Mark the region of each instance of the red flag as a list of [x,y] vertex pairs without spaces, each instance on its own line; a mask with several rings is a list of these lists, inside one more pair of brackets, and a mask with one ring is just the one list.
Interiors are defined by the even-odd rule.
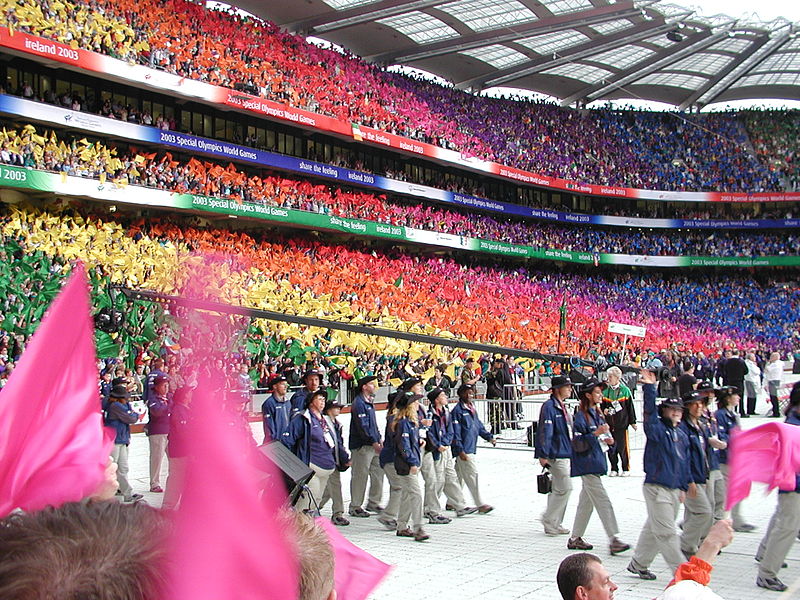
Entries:
[[[236,418],[221,408],[222,400],[209,391],[217,387],[210,381],[201,381],[194,392],[191,407],[194,418],[187,427],[187,448],[189,460],[185,484],[175,519],[175,528],[171,543],[172,571],[168,580],[173,588],[168,597],[172,600],[260,600],[268,598],[291,600],[297,598],[299,586],[298,570],[293,550],[276,518],[283,499],[273,487],[259,497],[258,472],[252,464],[257,450],[243,423],[231,424]],[[274,481],[281,481],[278,472],[269,474]]]
[[5,517],[16,508],[34,512],[50,505],[56,506],[90,496],[103,480],[112,442],[103,431],[87,280],[83,265],[78,263],[68,281],[48,310],[0,396],[0,517]]
[[334,587],[337,593],[337,600],[365,600],[391,570],[391,566],[381,561],[345,538],[328,519],[319,517],[316,521],[327,533],[335,555]]

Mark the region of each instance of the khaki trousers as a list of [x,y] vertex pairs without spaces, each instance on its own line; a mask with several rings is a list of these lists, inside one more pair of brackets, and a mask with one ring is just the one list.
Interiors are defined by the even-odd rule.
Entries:
[[695,554],[699,547],[700,542],[707,534],[713,522],[713,510],[709,501],[706,484],[696,484],[697,490],[696,497],[692,498],[687,494],[684,503],[684,512],[683,529],[680,538],[681,549],[687,554]]
[[150,484],[151,489],[156,486],[160,486],[160,478],[163,461],[166,454],[167,440],[167,434],[157,434],[148,436],[149,446],[149,454]]
[[[731,509],[731,516],[733,523],[733,527],[736,528],[746,523],[746,522],[741,512],[741,503],[736,503]],[[727,490],[729,467],[727,464],[720,464],[720,470],[724,479],[725,490]]]
[[725,518],[725,511],[724,509],[726,497],[726,481],[720,469],[716,469],[709,472],[709,478],[706,487],[706,492],[712,512],[714,522],[721,520]]
[[800,527],[800,493],[796,492],[778,493],[778,502],[776,510],[771,519],[767,530],[761,542],[755,558],[760,559],[758,570],[759,575],[763,577],[776,578],[780,572],[781,567],[794,543]]
[[368,506],[379,506],[381,501],[383,490],[383,471],[380,467],[378,455],[372,446],[365,446],[351,451],[351,480],[350,487],[351,499],[349,509],[363,506],[368,478],[370,484],[368,500]]
[[330,475],[320,503],[320,508],[324,507],[328,500],[332,499],[332,514],[334,515],[344,513],[344,506],[341,485],[341,473],[335,468]]
[[401,481],[401,495],[399,515],[397,521],[397,530],[401,531],[410,526],[415,531],[422,527],[423,513],[423,494],[420,482],[420,475],[418,471],[417,473],[402,476],[398,476]]
[[592,513],[596,509],[609,540],[613,539],[619,532],[614,510],[606,491],[602,483],[601,476],[594,474],[581,475],[582,488],[579,498],[579,502],[573,525],[571,537],[583,537]]
[[383,512],[383,516],[390,519],[397,520],[399,516],[399,510],[402,494],[403,483],[402,476],[398,475],[393,463],[387,463],[383,468],[389,483],[389,499]]
[[478,473],[475,454],[466,454],[468,460],[463,460],[460,458],[455,458],[455,468],[458,479],[461,485],[466,485],[472,496],[476,506],[481,506],[483,503],[480,493],[478,478]]
[[303,497],[297,504],[299,510],[315,510],[322,505],[321,501],[330,476],[336,469],[323,469],[310,462],[309,467],[315,474],[308,483],[307,488],[304,492]]
[[661,553],[667,563],[674,572],[685,560],[680,549],[680,543],[675,524],[680,505],[680,490],[667,488],[656,484],[644,483],[643,488],[643,493],[646,504],[648,517],[640,533],[633,556],[632,563],[639,569],[648,569],[657,553]]
[[172,509],[176,508],[181,498],[185,480],[188,457],[174,457],[169,459],[169,472],[166,484],[162,508],[167,509]]
[[440,454],[439,460],[435,461],[435,467],[437,474],[437,479],[436,500],[437,510],[441,511],[441,506],[440,499],[443,492],[447,502],[457,510],[466,508],[463,492],[455,470],[454,461],[455,460],[449,448]]
[[132,487],[129,482],[127,476],[129,471],[128,458],[128,446],[124,444],[116,444],[112,447],[111,456],[112,460],[117,464],[117,477],[119,488],[125,499],[130,498],[133,492]]
[[572,484],[570,474],[570,459],[564,458],[553,459],[549,458],[550,471],[552,478],[552,491],[547,496],[547,506],[542,518],[542,522],[543,526],[554,529],[561,526],[563,521],[567,505],[572,489]]
[[424,497],[423,514],[427,515],[429,513],[438,515],[440,511],[440,505],[436,491],[438,484],[438,478],[432,453],[427,451],[422,451],[422,459],[421,472],[424,482]]

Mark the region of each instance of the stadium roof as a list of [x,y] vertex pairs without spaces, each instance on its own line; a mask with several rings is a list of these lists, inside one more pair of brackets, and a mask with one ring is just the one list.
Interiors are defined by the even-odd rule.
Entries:
[[373,62],[388,65],[399,64],[428,71],[453,82],[459,88],[477,91],[497,86],[527,89],[559,98],[565,105],[605,99],[635,98],[669,103],[683,108],[715,102],[765,98],[800,99],[800,26],[783,19],[766,22],[746,22],[722,15],[704,18],[683,7],[655,0],[340,0],[304,0],[300,2],[265,2],[261,0],[234,0],[231,4],[293,31],[331,41]]

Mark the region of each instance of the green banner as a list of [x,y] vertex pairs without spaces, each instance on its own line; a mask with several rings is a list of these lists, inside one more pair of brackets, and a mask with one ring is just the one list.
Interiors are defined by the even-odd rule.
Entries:
[[303,226],[316,229],[334,230],[354,234],[486,253],[500,256],[592,264],[625,265],[651,267],[749,267],[800,266],[800,256],[730,257],[677,256],[651,256],[579,252],[553,249],[544,249],[379,223],[370,221],[344,218],[321,213],[316,213],[200,195],[181,194],[135,186],[120,185],[110,182],[101,183],[96,180],[9,166],[0,166],[0,187],[7,187],[50,192],[107,201],[199,212],[211,212]]

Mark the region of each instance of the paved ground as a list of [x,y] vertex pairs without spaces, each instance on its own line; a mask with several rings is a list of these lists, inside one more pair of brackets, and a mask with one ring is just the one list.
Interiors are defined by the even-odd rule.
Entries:
[[[374,518],[352,520],[352,525],[341,529],[352,541],[396,568],[372,596],[375,600],[405,600],[421,598],[440,600],[468,600],[474,598],[504,600],[536,598],[540,600],[559,599],[554,581],[558,563],[571,552],[565,548],[567,536],[545,537],[538,519],[545,506],[545,497],[536,493],[535,478],[537,472],[531,450],[481,448],[478,453],[482,488],[486,500],[496,507],[492,514],[466,516],[447,525],[427,526],[431,539],[424,543],[417,543],[385,531]],[[758,529],[754,534],[737,534],[733,543],[719,558],[713,574],[712,588],[727,600],[743,600],[767,598],[800,598],[800,542],[795,545],[788,557],[789,566],[782,574],[783,581],[792,587],[782,595],[755,587],[756,567],[753,555],[775,506],[776,494],[764,495],[764,489],[758,487],[744,504],[744,513]],[[641,469],[643,436],[640,431],[633,435],[633,471],[631,477],[605,478],[605,485],[615,505],[622,539],[634,545],[646,515],[641,489],[643,474]],[[614,598],[625,600],[642,600],[656,597],[671,578],[666,564],[658,556],[651,569],[659,576],[655,582],[644,582],[625,571],[631,551],[615,558],[608,555],[605,536],[599,520],[595,515],[584,538],[593,543],[619,588]],[[147,442],[144,434],[136,434],[131,443],[131,479],[136,491],[145,492],[148,482]],[[574,480],[575,487],[564,524],[570,526],[576,508],[580,483]],[[146,492],[147,500],[158,507],[161,495]],[[744,421],[745,428],[755,426],[768,419],[753,418]],[[346,503],[349,496],[349,477],[344,473],[343,482]],[[253,426],[257,441],[262,439],[261,426]]]

